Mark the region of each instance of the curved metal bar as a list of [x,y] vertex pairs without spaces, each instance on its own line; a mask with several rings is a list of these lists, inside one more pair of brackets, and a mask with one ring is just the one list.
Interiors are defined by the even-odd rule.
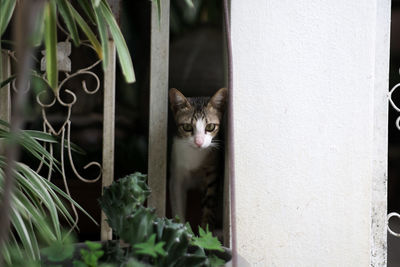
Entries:
[[44,94],[45,93],[47,92],[45,91],[41,91],[43,92],[38,93],[36,97],[36,100],[39,105],[43,108],[47,108],[51,107],[56,103],[56,99],[55,94],[53,99],[49,104],[45,104],[41,101],[40,96]]
[[[61,164],[62,176],[65,189],[67,195],[71,197],[65,173],[64,154],[64,149],[61,149],[60,152]],[[67,233],[70,233],[77,225],[79,220],[79,216],[76,209],[74,204],[71,202],[70,202],[72,210],[73,210],[75,218],[75,222],[74,223],[71,227],[70,231]],[[65,128],[63,128],[61,135],[61,148],[64,148],[65,132]]]
[[387,228],[388,228],[389,233],[393,235],[393,236],[400,237],[400,233],[398,233],[394,231],[390,228],[390,224],[389,223],[391,218],[394,217],[398,217],[396,218],[400,219],[400,214],[399,214],[396,212],[392,212],[388,214],[387,222],[388,222]]
[[101,165],[97,162],[91,162],[84,166],[84,169],[86,169],[94,165],[99,167],[99,173],[97,177],[93,179],[87,179],[81,176],[77,170],[76,170],[72,156],[71,150],[70,133],[70,128],[71,122],[68,122],[67,127],[67,136],[68,154],[69,158],[71,167],[74,172],[75,175],[81,180],[87,183],[93,183],[98,181],[101,177],[102,173],[102,169]]
[[392,107],[398,112],[400,112],[400,108],[396,105],[392,99],[392,95],[396,89],[400,87],[400,83],[397,84],[389,91],[388,96],[389,101]]
[[76,103],[77,99],[76,94],[71,91],[67,89],[63,90],[70,95],[72,96],[72,101],[70,103],[64,102],[61,98],[60,91],[58,91],[57,95],[56,93],[56,97],[58,101],[61,105],[66,107],[70,107]]
[[[400,87],[400,83],[399,83],[392,87],[388,94],[388,99],[390,104],[396,111],[400,113],[400,107],[397,106],[394,102],[392,98],[394,92]],[[398,233],[394,231],[390,228],[390,219],[393,217],[398,217],[396,218],[400,219],[400,214],[396,212],[392,212],[388,214],[387,221],[387,226],[388,232],[392,235],[396,237],[400,237],[400,233]],[[397,129],[400,130],[400,116],[398,116],[395,123]],[[400,70],[399,68],[399,72],[400,74]]]

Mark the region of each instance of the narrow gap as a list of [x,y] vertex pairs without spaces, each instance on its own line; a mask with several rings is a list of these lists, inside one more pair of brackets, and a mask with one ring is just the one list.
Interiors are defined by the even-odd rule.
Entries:
[[[222,10],[221,1],[205,0],[194,0],[192,8],[184,1],[171,1],[170,26],[169,82],[169,88],[176,88],[186,97],[190,98],[197,97],[211,97],[221,88],[226,86],[225,80],[224,49],[223,37]],[[218,157],[218,180],[215,228],[214,232],[222,241],[223,213],[223,204],[224,198],[223,193],[224,167],[224,145],[225,127],[223,118],[221,122],[221,128],[215,140],[219,140]],[[202,200],[204,195],[200,183],[188,191],[186,217],[195,231],[201,223],[202,211]],[[168,158],[170,168],[173,160],[171,155],[174,138],[179,130],[174,119],[174,115],[170,107],[169,111],[168,134]],[[170,200],[171,192],[168,192],[167,211],[168,217],[173,217]],[[194,177],[198,173],[195,169],[189,180],[204,179],[202,175]],[[171,171],[169,171],[169,183],[171,179]],[[175,160],[186,160],[181,157]],[[207,163],[202,166],[207,167]]]
[[[400,212],[400,131],[396,126],[396,120],[400,115],[392,106],[389,106],[389,134],[388,157],[388,213],[393,212]],[[400,75],[399,71],[400,67],[400,36],[399,32],[400,28],[400,0],[392,0],[391,27],[390,60],[389,89],[393,88],[396,84],[400,83]],[[387,233],[388,251],[388,266],[400,266],[400,238]],[[389,223],[390,228],[395,232],[400,233],[400,219],[396,218],[392,218]],[[396,90],[392,97],[392,99],[396,105],[400,106],[400,90]]]

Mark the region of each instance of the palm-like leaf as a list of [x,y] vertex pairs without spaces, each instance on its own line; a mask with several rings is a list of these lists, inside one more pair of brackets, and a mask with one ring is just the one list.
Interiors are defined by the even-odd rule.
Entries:
[[[14,231],[11,235],[9,243],[1,253],[9,265],[11,259],[9,249],[14,248],[13,251],[20,246],[26,251],[29,257],[35,259],[39,259],[39,238],[46,245],[63,238],[59,218],[61,216],[72,226],[74,219],[69,212],[63,201],[64,200],[71,203],[88,216],[96,223],[94,219],[78,204],[64,192],[56,186],[42,177],[28,166],[22,163],[16,162],[13,172],[13,176],[16,184],[12,200],[11,223]],[[37,141],[50,142],[56,142],[54,138],[50,135],[36,131],[23,131],[16,137],[11,135],[9,131],[9,124],[0,120],[0,124],[4,129],[0,129],[0,139],[4,139],[8,142],[17,142],[27,151],[39,159],[48,161],[57,162]],[[0,193],[3,193],[4,175],[4,169],[6,166],[6,161],[4,157],[0,155]]]
[[[116,21],[108,4],[106,0],[102,0],[98,7],[102,13],[105,20],[109,27],[109,29],[115,43],[116,48],[120,65],[125,79],[129,84],[135,82],[135,76],[132,62],[127,45],[120,30]],[[103,46],[109,44],[102,44]]]

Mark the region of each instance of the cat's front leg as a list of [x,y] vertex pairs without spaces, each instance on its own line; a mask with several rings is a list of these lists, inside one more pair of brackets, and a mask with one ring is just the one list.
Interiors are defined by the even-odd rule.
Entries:
[[186,177],[185,173],[181,171],[177,171],[172,173],[169,185],[170,196],[171,204],[172,215],[173,217],[178,216],[183,223],[186,219],[185,215],[186,211],[187,189],[185,178]]
[[216,169],[212,166],[204,169],[204,175],[202,188],[203,190],[202,207],[201,226],[204,230],[208,226],[210,230],[214,230],[215,224],[216,215],[217,199],[218,177]]

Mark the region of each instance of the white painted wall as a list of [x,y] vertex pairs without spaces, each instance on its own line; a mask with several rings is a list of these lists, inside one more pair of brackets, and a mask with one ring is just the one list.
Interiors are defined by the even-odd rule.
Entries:
[[[268,0],[239,1],[232,0],[231,11],[234,70],[234,101],[236,169],[238,252],[254,266],[368,266],[372,263],[382,267],[385,263],[385,233],[386,195],[385,190],[386,156],[387,100],[388,52],[390,0],[328,1],[306,0],[302,1]],[[373,208],[381,224],[372,228],[371,212]],[[374,249],[379,255],[371,258]]]

